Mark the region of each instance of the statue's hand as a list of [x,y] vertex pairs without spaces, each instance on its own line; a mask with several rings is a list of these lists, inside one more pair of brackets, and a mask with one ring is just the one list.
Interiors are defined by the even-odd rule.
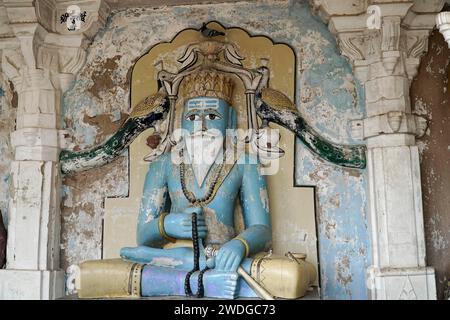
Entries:
[[207,262],[210,267],[214,264],[215,266],[214,268],[219,271],[236,272],[242,261],[245,255],[245,247],[240,240],[231,240],[222,246],[216,256],[214,261],[209,261]]
[[205,220],[202,209],[198,207],[187,208],[183,213],[171,213],[167,215],[164,221],[164,228],[167,234],[172,237],[178,239],[192,239],[192,213],[196,212],[197,218],[197,226],[198,234],[199,238],[205,238],[207,233],[207,229]]

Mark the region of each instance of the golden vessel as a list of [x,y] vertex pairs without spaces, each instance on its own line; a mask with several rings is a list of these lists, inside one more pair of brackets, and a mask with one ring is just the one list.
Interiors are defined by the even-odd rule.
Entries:
[[80,287],[77,289],[79,298],[97,298],[101,297],[105,298],[132,297],[140,297],[140,291],[141,273],[143,265],[131,262],[124,261],[121,259],[107,259],[103,260],[93,260],[84,262],[80,264]]
[[288,252],[284,257],[279,255],[269,254],[258,254],[254,259],[251,266],[251,276],[273,296],[275,297],[289,299],[297,299],[306,295],[307,291],[316,279],[316,271],[313,265],[306,261],[306,255],[302,253],[292,253]]

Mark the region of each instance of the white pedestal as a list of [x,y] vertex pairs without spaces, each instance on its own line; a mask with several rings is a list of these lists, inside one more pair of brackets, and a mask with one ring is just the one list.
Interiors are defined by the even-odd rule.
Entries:
[[429,267],[415,268],[386,268],[380,269],[372,266],[368,268],[368,275],[370,291],[373,299],[376,300],[436,300],[436,289],[434,269]]
[[5,269],[0,271],[0,300],[43,300],[55,299],[64,296],[65,288],[64,275],[64,271],[17,270]]

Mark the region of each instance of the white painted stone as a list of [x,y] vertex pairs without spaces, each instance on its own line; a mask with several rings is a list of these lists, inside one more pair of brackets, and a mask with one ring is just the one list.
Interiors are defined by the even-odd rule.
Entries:
[[370,267],[368,270],[368,277],[370,292],[372,299],[381,300],[435,300],[436,298],[435,276],[433,268],[426,267],[418,268],[394,268],[396,269]]
[[59,174],[53,162],[33,161],[12,161],[12,188],[13,192],[11,196],[8,231],[7,256],[7,269],[43,270],[53,270],[59,266],[59,193],[59,188],[56,188]]
[[416,146],[370,148],[368,153],[370,193],[369,203],[371,208],[372,242],[377,245],[373,248],[373,264],[382,268],[387,267],[396,268],[425,266],[425,248],[421,200],[418,150]]
[[[375,116],[365,118],[361,124],[363,132],[362,131],[362,136],[367,139],[368,138],[380,136],[380,134],[408,134],[419,137],[423,135],[427,127],[427,120],[417,115],[402,112],[390,111],[390,112]],[[375,144],[371,143],[372,147]]]
[[64,296],[64,271],[16,270],[10,270],[4,269],[0,271],[0,300],[42,300],[55,299]]
[[440,12],[436,17],[436,25],[439,29],[440,32],[444,37],[450,48],[450,12]]
[[59,156],[59,148],[67,143],[63,135],[68,132],[55,129],[30,127],[26,127],[15,131],[11,134],[11,143],[15,150],[15,160],[24,160],[49,161],[58,162]]

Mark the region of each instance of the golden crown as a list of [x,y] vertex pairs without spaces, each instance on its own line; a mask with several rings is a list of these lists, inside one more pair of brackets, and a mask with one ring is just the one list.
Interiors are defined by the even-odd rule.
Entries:
[[187,99],[204,96],[207,97],[215,97],[226,101],[231,105],[233,89],[233,81],[230,75],[212,70],[201,70],[199,71],[188,75],[184,78],[181,90],[181,97]]

